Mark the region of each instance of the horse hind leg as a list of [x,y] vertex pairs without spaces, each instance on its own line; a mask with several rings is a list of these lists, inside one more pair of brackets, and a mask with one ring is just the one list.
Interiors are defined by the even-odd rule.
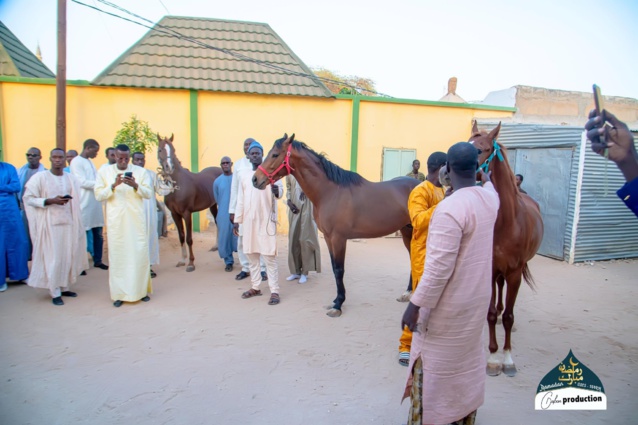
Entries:
[[512,355],[511,344],[511,335],[514,324],[514,307],[522,279],[522,270],[517,270],[517,271],[508,275],[506,279],[507,281],[507,289],[505,309],[503,313],[503,324],[505,331],[505,340],[503,348],[504,353],[503,368],[503,372],[508,376],[512,377],[516,375],[517,371]]
[[497,317],[496,298],[497,294],[496,277],[493,277],[492,282],[492,292],[487,318],[489,330],[489,345],[490,355],[487,362],[486,371],[487,375],[492,376],[496,376],[500,374],[502,370],[502,363],[498,353],[498,345],[496,337],[496,327]]
[[217,220],[218,208],[218,206],[219,205],[215,204],[209,208],[210,211],[213,217],[214,221],[216,225],[216,236],[214,240],[214,244],[209,251],[210,252],[214,252],[218,250],[218,230],[219,232]]
[[[185,271],[190,272],[195,270],[193,249],[192,247],[193,243],[192,234],[192,215],[193,214],[189,213],[184,216],[185,221],[186,233],[186,242],[188,246],[189,254],[189,261]],[[182,244],[183,254],[185,256],[184,246]]]
[[[411,255],[411,243],[413,228],[411,225],[407,225],[400,229],[402,237],[403,242],[408,252],[409,256]],[[412,274],[410,270],[409,282],[406,291],[400,296],[396,300],[400,302],[407,302],[410,300],[413,290],[413,283]]]

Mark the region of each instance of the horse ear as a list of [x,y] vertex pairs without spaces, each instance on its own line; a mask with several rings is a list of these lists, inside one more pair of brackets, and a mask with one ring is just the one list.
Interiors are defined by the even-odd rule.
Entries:
[[477,122],[475,119],[473,122],[472,131],[472,135],[478,134],[479,132]]
[[501,126],[501,122],[499,122],[499,123],[489,134],[489,139],[491,140],[495,140],[497,139],[500,132]]
[[290,138],[290,143],[292,143],[295,139],[295,134],[293,133]]
[[174,135],[172,132],[170,139],[169,138],[170,142],[173,142],[174,136]]

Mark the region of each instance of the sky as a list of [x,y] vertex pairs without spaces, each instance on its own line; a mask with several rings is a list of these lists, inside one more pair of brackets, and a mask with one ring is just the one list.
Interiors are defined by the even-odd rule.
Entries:
[[[397,98],[429,100],[438,100],[446,94],[448,78],[458,77],[457,94],[467,101],[482,100],[489,92],[520,85],[589,92],[594,82],[600,86],[604,95],[638,98],[638,30],[638,0],[611,0],[604,2],[589,0],[393,0],[325,0],[314,2],[283,0],[110,0],[115,4],[154,22],[158,21],[165,15],[202,17],[268,23],[307,66],[325,68],[343,75],[352,75],[373,79],[378,92]],[[67,78],[90,81],[146,33],[148,29],[67,0]],[[45,64],[56,73],[57,0],[0,0],[0,20],[33,52],[39,43]],[[97,0],[78,0],[108,11],[116,11]]]

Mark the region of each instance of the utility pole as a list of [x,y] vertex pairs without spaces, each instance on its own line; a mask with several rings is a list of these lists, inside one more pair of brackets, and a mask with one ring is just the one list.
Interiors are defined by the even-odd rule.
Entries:
[[66,32],[66,0],[58,0],[57,45],[57,63],[56,86],[56,147],[66,151]]

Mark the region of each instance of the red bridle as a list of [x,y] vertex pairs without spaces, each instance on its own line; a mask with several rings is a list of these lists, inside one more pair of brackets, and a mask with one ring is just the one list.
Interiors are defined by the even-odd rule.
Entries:
[[271,185],[275,185],[274,184],[276,180],[274,178],[277,173],[285,167],[286,169],[286,174],[284,175],[289,175],[295,169],[290,166],[290,160],[292,143],[290,143],[287,149],[286,155],[281,165],[271,173],[268,173],[260,164],[257,168],[264,173],[268,179]]

